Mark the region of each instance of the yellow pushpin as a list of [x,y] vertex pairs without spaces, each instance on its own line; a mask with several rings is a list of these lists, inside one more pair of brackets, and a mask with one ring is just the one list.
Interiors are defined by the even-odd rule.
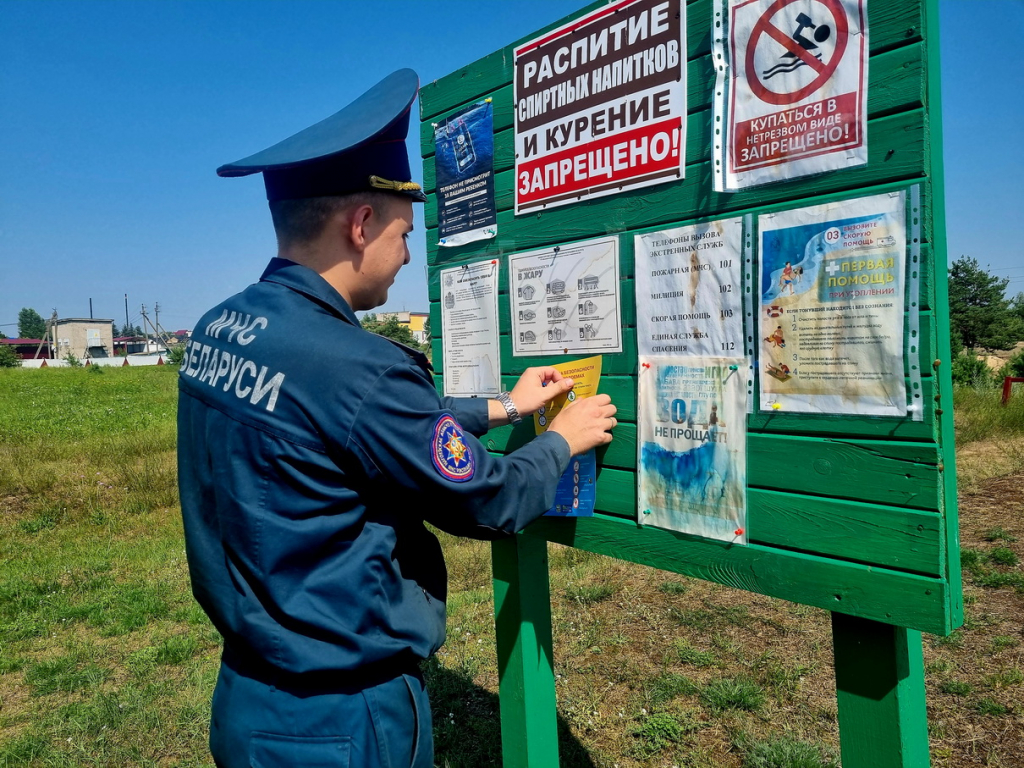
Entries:
[[781,410],[782,406],[778,403],[773,403],[771,407],[772,407],[773,410]]

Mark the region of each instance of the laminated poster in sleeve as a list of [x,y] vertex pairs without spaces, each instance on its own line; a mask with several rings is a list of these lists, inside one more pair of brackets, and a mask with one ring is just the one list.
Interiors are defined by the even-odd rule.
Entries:
[[713,357],[659,358],[641,356],[639,377],[638,514],[639,523],[742,545],[746,543],[746,359]]
[[760,250],[759,329],[760,408],[797,412],[905,417],[908,412],[904,362],[905,193],[901,191],[759,216]]
[[492,104],[489,99],[441,120],[435,124],[435,163],[439,246],[450,247],[496,237],[497,229],[493,164],[493,113]]

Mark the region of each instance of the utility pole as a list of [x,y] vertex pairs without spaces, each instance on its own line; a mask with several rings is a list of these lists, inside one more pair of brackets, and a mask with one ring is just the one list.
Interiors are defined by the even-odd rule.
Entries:
[[41,339],[33,359],[37,359],[44,343],[49,339],[51,342],[51,359],[57,359],[57,351],[56,353],[57,342],[55,334],[55,329],[58,317],[56,308],[53,308],[51,317],[47,322],[47,327],[43,339]]
[[166,350],[168,346],[167,341],[154,323],[149,320],[144,303],[141,308],[141,313],[146,326],[152,329],[153,333],[163,344]]
[[[125,302],[125,323],[122,335],[127,336],[131,335],[129,331],[128,296],[126,292],[124,296]],[[127,350],[127,344],[126,347]]]
[[164,341],[165,348],[170,349],[170,345],[169,342],[172,335],[164,329],[162,327],[159,322],[159,303],[156,303],[154,308],[155,314],[155,325],[162,338]]

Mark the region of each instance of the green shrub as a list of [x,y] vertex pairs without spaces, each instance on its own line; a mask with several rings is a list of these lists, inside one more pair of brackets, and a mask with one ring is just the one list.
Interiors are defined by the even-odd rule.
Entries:
[[1004,377],[1008,376],[1013,377],[1024,377],[1024,349],[1011,357],[999,372],[1000,376]]
[[14,368],[21,367],[21,360],[20,358],[13,348],[7,345],[0,345],[0,368]]
[[983,386],[993,384],[993,378],[985,361],[969,354],[962,353],[953,358],[951,372],[954,384],[970,386]]

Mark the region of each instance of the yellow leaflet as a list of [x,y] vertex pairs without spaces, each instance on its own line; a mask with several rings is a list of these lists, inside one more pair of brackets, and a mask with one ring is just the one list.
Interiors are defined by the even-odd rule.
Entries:
[[594,356],[589,358],[553,365],[564,377],[573,379],[574,385],[570,392],[556,398],[549,404],[534,414],[535,433],[538,435],[544,432],[551,421],[566,404],[578,398],[589,397],[597,393],[598,385],[602,364],[602,356]]

